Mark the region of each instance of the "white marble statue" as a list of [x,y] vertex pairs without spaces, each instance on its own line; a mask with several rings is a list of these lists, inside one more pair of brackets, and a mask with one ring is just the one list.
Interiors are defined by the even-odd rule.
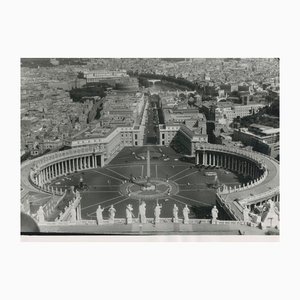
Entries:
[[71,208],[71,210],[70,215],[71,213],[71,217],[70,221],[72,222],[76,222],[76,210],[74,205],[72,203]]
[[249,222],[250,220],[250,214],[249,216],[250,212],[250,209],[246,206],[243,211],[243,218],[244,222]]
[[146,204],[143,200],[142,202],[139,206],[139,209],[140,221],[143,225],[144,224],[146,223]]
[[103,222],[103,218],[102,214],[104,210],[104,207],[102,210],[101,205],[99,205],[96,211],[97,223],[99,225],[101,225]]
[[162,209],[162,205],[161,205],[157,203],[157,204],[154,211],[155,221],[155,223],[159,223],[161,210]]
[[37,212],[37,215],[38,223],[44,223],[45,221],[44,211],[42,206],[40,206]]
[[112,204],[109,209],[109,223],[113,224],[114,222],[114,221],[116,210]]
[[174,204],[173,209],[173,221],[174,223],[178,223],[178,210],[179,210],[176,204]]
[[126,208],[126,224],[132,224],[133,210],[133,208],[131,204],[128,204]]
[[211,211],[212,219],[212,223],[215,223],[217,221],[218,215],[218,208],[217,210],[216,206],[214,206]]
[[80,192],[77,190],[76,189],[75,196],[76,194],[76,199],[79,199],[80,197]]
[[269,210],[269,211],[273,211],[271,212],[275,211],[275,203],[271,200],[273,199],[268,199],[267,204],[268,202]]
[[188,224],[189,222],[189,214],[190,210],[186,204],[184,208],[183,209],[184,224]]

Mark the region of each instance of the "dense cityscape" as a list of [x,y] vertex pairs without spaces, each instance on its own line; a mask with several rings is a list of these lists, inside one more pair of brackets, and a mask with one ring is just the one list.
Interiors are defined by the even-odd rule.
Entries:
[[[106,218],[111,225],[111,216],[121,219],[123,214],[115,211],[115,202],[111,202],[110,209],[102,214],[101,208],[90,212],[80,205],[80,200],[98,186],[86,169],[97,168],[102,176],[98,181],[111,189],[121,181],[120,192],[124,197],[125,204],[118,209],[125,212],[128,225],[128,199],[139,200],[139,218],[143,215],[140,201],[145,200],[144,204],[154,202],[154,224],[160,216],[167,222],[173,211],[173,222],[178,224],[177,205],[183,209],[183,224],[205,223],[208,219],[211,225],[221,224],[221,215],[224,222],[235,222],[240,233],[251,234],[237,226],[247,225],[254,232],[257,226],[266,233],[266,228],[279,230],[279,185],[278,181],[279,153],[279,59],[273,58],[85,58],[22,59],[21,63],[21,169],[22,173],[21,202],[22,211],[37,221],[42,228],[45,222],[56,222],[58,230],[64,230],[60,225],[64,222],[77,221],[82,224],[83,218],[93,226]],[[134,166],[128,171],[104,167],[137,162],[141,170],[135,172]],[[193,173],[185,174],[179,162],[187,163],[192,172],[196,167],[204,178],[197,177],[194,184]],[[171,178],[176,178],[176,166],[187,182],[181,182],[182,178],[173,184]],[[204,206],[206,196],[208,203],[199,214],[199,206],[187,201],[197,201]],[[192,184],[195,191],[203,190],[203,196],[192,197]],[[180,185],[185,185],[190,191],[189,197],[179,194],[185,191]],[[166,211],[160,209],[166,204],[160,204],[158,200],[167,201],[166,206],[171,205]],[[136,185],[143,185],[142,192],[136,190]],[[80,155],[79,161],[72,156],[75,152]],[[54,168],[48,164],[50,160],[55,162]],[[251,188],[259,189],[253,195]],[[137,172],[142,175],[138,180]],[[62,157],[69,159],[63,162]],[[160,233],[167,229],[161,228]]]

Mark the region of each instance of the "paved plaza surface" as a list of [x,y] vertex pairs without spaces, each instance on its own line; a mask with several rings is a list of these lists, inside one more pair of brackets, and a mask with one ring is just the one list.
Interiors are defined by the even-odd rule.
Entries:
[[[82,219],[96,220],[96,210],[99,204],[104,208],[103,217],[108,219],[108,208],[113,204],[116,210],[115,218],[125,218],[125,207],[130,203],[133,207],[133,215],[138,218],[138,210],[139,200],[133,199],[129,196],[121,192],[124,182],[129,180],[132,177],[137,180],[146,177],[147,172],[146,159],[148,149],[150,151],[151,161],[151,177],[154,181],[158,178],[163,181],[169,180],[178,186],[178,191],[176,194],[166,195],[158,199],[146,201],[146,216],[150,218],[154,217],[154,208],[157,203],[162,204],[161,218],[171,218],[174,204],[178,205],[179,211],[179,217],[182,218],[182,210],[186,203],[190,209],[190,218],[211,218],[211,207],[216,204],[216,189],[211,186],[214,182],[213,177],[205,175],[205,172],[213,171],[217,173],[219,182],[231,186],[237,185],[244,179],[233,173],[222,169],[200,169],[194,166],[194,159],[183,157],[170,148],[157,146],[124,148],[106,167],[83,171],[58,178],[51,183],[55,187],[63,187],[78,186],[82,176],[85,187],[81,192]],[[219,219],[228,219],[225,213],[220,210]]]

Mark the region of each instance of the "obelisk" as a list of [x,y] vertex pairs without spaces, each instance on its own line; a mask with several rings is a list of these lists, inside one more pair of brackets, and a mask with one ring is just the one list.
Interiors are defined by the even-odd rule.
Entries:
[[147,182],[151,181],[150,180],[150,152],[151,151],[147,150]]

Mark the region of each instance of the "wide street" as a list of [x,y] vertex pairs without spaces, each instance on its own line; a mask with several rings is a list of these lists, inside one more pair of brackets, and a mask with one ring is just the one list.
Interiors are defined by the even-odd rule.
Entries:
[[153,145],[158,144],[159,140],[158,134],[158,125],[159,123],[157,109],[156,104],[155,104],[149,100],[150,101],[147,113],[147,119],[145,129],[144,144],[146,145],[151,144]]

